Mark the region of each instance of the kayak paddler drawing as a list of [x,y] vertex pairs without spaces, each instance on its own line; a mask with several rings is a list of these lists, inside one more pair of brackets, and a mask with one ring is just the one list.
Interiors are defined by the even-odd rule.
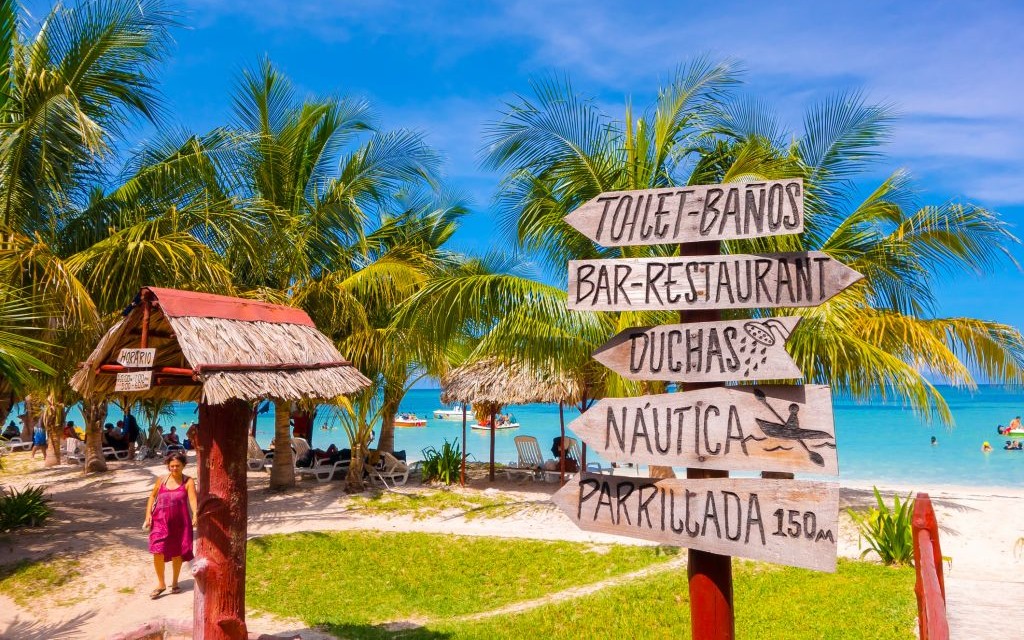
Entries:
[[770,437],[779,439],[794,440],[800,444],[808,454],[810,461],[819,466],[824,466],[824,458],[818,453],[810,450],[804,440],[812,440],[833,439],[833,435],[825,431],[800,428],[798,416],[799,405],[795,403],[789,404],[789,417],[785,419],[769,404],[765,394],[759,389],[754,389],[753,393],[775,416],[780,422],[773,422],[761,419],[755,419],[764,434]]

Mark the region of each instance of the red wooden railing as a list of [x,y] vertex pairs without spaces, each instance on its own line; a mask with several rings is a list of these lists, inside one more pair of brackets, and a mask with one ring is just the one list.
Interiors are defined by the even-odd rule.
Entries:
[[919,634],[920,640],[949,640],[949,629],[946,615],[945,590],[937,522],[930,498],[927,493],[917,493],[912,519],[914,558],[916,578],[915,590],[918,604]]

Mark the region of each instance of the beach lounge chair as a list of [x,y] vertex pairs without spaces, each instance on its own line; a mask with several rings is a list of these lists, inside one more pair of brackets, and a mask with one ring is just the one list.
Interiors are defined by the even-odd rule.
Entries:
[[[565,437],[565,441],[567,445],[568,457],[576,462],[578,468],[583,470],[582,459],[582,455],[579,443],[575,438]],[[587,472],[603,473],[603,466],[598,462],[588,461],[586,468]]]
[[20,437],[15,436],[7,440],[0,441],[0,447],[2,447],[8,451],[29,451],[32,447],[32,442],[30,441],[26,442],[22,441]]
[[73,438],[66,438],[64,446],[65,456],[65,462],[69,464],[84,464],[86,459],[85,442]]
[[[409,465],[395,457],[394,455],[388,452],[380,452],[381,459],[378,465],[366,465],[366,470],[371,484],[379,483],[387,489],[406,484],[410,471]],[[392,481],[390,487],[388,481]]]
[[[314,458],[310,467],[303,467],[295,466],[295,472],[297,476],[312,476],[316,478],[318,482],[327,482],[332,480],[337,472],[346,472],[349,466],[349,460],[339,460],[333,463],[325,461],[319,461]],[[292,440],[292,446],[294,453],[294,459],[296,462],[302,457],[309,452],[311,448],[308,443],[304,438],[294,437]]]
[[250,436],[248,440],[247,461],[248,470],[259,471],[263,470],[272,464],[272,456],[265,454],[254,437]]
[[558,472],[544,470],[544,459],[537,439],[533,436],[515,436],[514,441],[518,454],[518,460],[510,463],[505,469],[506,475],[510,480],[515,475],[527,475],[532,479],[552,480],[557,481],[559,476]]
[[129,456],[129,452],[127,449],[119,450],[112,447],[102,447],[101,450],[102,455],[107,458],[113,458],[117,460],[127,460]]

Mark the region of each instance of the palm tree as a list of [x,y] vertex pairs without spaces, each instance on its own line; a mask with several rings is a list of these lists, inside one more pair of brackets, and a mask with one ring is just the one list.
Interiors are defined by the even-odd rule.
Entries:
[[[226,249],[225,259],[234,276],[234,285],[242,294],[305,307],[323,330],[340,342],[353,332],[368,338],[367,328],[383,324],[376,316],[393,304],[407,282],[419,282],[430,257],[418,247],[437,238],[448,239],[442,220],[422,214],[415,194],[436,183],[438,159],[417,133],[407,131],[375,132],[368,105],[360,100],[333,97],[298,99],[286,78],[266,60],[255,69],[243,72],[236,93],[232,131],[243,142],[230,179],[262,231],[260,254]],[[271,486],[276,488],[294,485],[286,406],[275,404],[275,459],[271,474]],[[379,372],[369,356],[357,358],[355,364],[369,376]],[[394,349],[407,349],[397,340],[385,343],[383,337],[375,344]],[[412,202],[415,216],[404,209],[402,202]]]
[[[756,315],[799,314],[806,318],[789,342],[808,382],[826,383],[864,400],[879,392],[898,396],[920,412],[950,422],[948,407],[924,374],[937,374],[954,384],[973,385],[975,371],[992,380],[1021,381],[1024,361],[1024,340],[1015,328],[972,318],[933,318],[935,273],[980,272],[1009,256],[1007,245],[1017,242],[996,215],[973,205],[951,204],[906,211],[906,179],[897,172],[860,203],[852,186],[883,141],[891,119],[886,108],[867,105],[856,96],[840,96],[808,112],[804,133],[790,145],[771,116],[756,102],[727,102],[725,93],[737,80],[730,67],[701,60],[680,69],[643,116],[635,118],[628,104],[622,121],[605,117],[595,103],[580,98],[568,83],[538,83],[534,100],[521,98],[491,127],[484,159],[505,173],[500,194],[504,226],[521,248],[540,258],[563,283],[567,259],[674,255],[676,247],[600,248],[563,222],[564,215],[604,191],[802,176],[807,196],[805,234],[724,243],[723,252],[822,250],[866,275],[864,281],[815,309],[734,312]],[[675,321],[675,313],[568,313],[562,289],[532,279],[491,272],[458,275],[427,284],[403,311],[403,320],[430,324],[437,339],[450,338],[467,329],[481,338],[475,351],[537,359],[580,375],[593,394],[636,392],[589,360],[589,353],[619,330],[632,326]]]
[[[189,189],[153,190],[153,185],[168,185],[201,171],[209,156],[192,153],[196,144],[186,144],[165,156],[156,148],[140,154],[119,188],[105,194],[94,185],[111,182],[115,142],[136,118],[155,121],[161,109],[152,79],[168,43],[173,17],[155,1],[131,2],[114,0],[53,9],[36,35],[21,32],[17,3],[0,1],[0,45],[4,63],[0,69],[0,131],[4,143],[0,144],[0,267],[6,287],[22,288],[60,312],[43,324],[40,338],[54,345],[44,360],[55,375],[33,375],[27,386],[50,434],[46,465],[59,462],[60,428],[66,407],[78,400],[66,381],[126,300],[144,284],[189,285],[218,289],[229,285],[229,275],[201,239],[216,234],[219,195],[192,188],[194,181],[182,181]],[[98,446],[100,411],[86,405],[85,413],[96,419],[87,427],[87,440]]]

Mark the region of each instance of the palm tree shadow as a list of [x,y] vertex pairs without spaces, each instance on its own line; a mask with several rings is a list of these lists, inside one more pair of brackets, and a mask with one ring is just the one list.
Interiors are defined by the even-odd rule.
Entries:
[[431,630],[413,623],[395,622],[378,625],[362,624],[329,624],[316,626],[339,638],[362,638],[368,640],[444,640],[452,637],[451,633]]
[[34,620],[25,620],[16,617],[5,629],[0,630],[0,638],[18,638],[24,640],[61,640],[81,637],[81,627],[97,614],[93,612],[86,612],[68,620],[56,623],[50,624]]

